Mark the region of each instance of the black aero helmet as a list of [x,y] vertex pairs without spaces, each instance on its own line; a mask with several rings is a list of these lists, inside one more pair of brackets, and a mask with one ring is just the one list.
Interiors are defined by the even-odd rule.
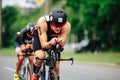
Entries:
[[33,29],[35,25],[32,23],[28,23],[28,25],[26,27],[27,32],[30,34],[31,34]]
[[67,18],[67,14],[66,13],[63,9],[59,8],[56,8],[52,10],[50,14],[50,21],[55,23],[58,24],[62,24],[66,23]]

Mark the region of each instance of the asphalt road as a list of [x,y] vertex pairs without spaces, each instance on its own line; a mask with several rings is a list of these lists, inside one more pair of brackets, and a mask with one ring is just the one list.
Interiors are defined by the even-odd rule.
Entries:
[[[75,64],[72,66],[71,67],[70,62],[62,62],[60,67],[60,71],[61,79],[59,80],[120,80],[120,68],[113,67],[103,66],[98,65],[84,64]],[[12,57],[12,58],[10,57],[0,56],[0,80],[13,80],[13,74],[15,70],[15,65],[17,58]]]

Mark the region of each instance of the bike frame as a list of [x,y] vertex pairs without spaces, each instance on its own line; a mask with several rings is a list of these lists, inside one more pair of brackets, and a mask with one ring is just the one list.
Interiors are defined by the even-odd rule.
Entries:
[[[47,51],[48,55],[48,57],[46,58],[42,58],[36,57],[36,60],[44,60],[42,64],[42,71],[40,75],[41,75],[41,80],[46,80],[46,66],[50,67],[49,68],[48,71],[48,80],[52,80],[50,79],[49,78],[51,75],[52,72],[53,74],[53,70],[56,66],[56,61],[72,61],[71,66],[73,63],[73,58],[65,59],[61,59],[61,55],[60,57],[61,53],[59,53],[63,51],[63,49],[57,49],[54,47],[53,47]],[[56,75],[55,73],[54,73],[55,76]],[[54,79],[57,80],[58,80],[58,79]],[[57,77],[53,76],[55,77],[55,78]],[[48,63],[49,63],[49,64],[48,65]]]

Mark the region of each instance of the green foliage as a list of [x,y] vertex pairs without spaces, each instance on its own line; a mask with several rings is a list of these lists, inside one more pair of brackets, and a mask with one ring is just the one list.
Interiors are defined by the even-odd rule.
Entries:
[[2,40],[3,38],[2,43],[2,45],[6,47],[10,45],[11,41],[12,37],[13,39],[13,34],[11,28],[11,27],[17,19],[19,14],[18,10],[14,7],[9,6],[5,7],[2,11],[2,25],[5,29],[5,32],[3,34]]
[[16,32],[17,32],[26,27],[26,26],[29,22],[36,23],[40,16],[43,15],[44,11],[44,9],[39,8],[34,11],[30,11],[29,13],[23,14],[20,13],[17,8],[9,6],[8,6],[4,8],[2,14],[2,19],[3,23],[2,21],[3,24],[2,24],[5,28],[5,33],[3,35],[3,47],[8,47],[12,45],[13,45],[15,37],[16,37]]
[[[88,30],[89,32],[89,39],[90,39],[94,38],[92,36],[93,33],[97,35],[97,38],[101,39],[102,42],[109,47],[113,47],[120,46],[120,37],[119,35],[120,31],[120,26],[119,28],[120,24],[119,25],[120,21],[120,17],[119,13],[120,15],[119,9],[120,11],[120,5],[119,0],[76,0],[78,1],[71,0],[67,0],[66,6],[67,4],[66,10],[68,10],[68,16],[70,16],[70,18],[69,19],[72,24],[73,25],[71,26],[75,28],[72,28],[72,32],[73,33],[77,35],[79,36],[77,37],[81,37],[82,32],[84,32],[84,30]],[[83,34],[82,36],[84,36]],[[82,37],[81,39],[83,39]]]
[[27,24],[30,23],[30,22],[35,24],[39,18],[43,15],[44,11],[44,9],[40,8],[36,9],[35,11],[27,13],[23,15],[20,15],[12,27],[12,29],[14,32],[13,31],[14,35],[13,34],[14,38],[12,38],[12,42],[13,44],[16,34],[15,36],[16,32],[17,32],[26,27]]
[[[75,34],[77,35],[79,39],[78,39],[79,41],[83,39],[84,37],[84,31],[87,30],[89,31],[89,35],[88,33],[89,39],[93,39],[92,35],[94,34],[101,40],[103,44],[107,46],[107,48],[114,47],[120,47],[120,34],[119,36],[120,30],[120,14],[120,5],[119,0],[53,0],[53,3],[52,8],[59,7],[60,7],[64,8],[67,13],[68,17],[68,21],[70,21],[72,28],[71,33]],[[3,37],[3,44],[4,46],[8,46],[9,44],[13,44],[15,36],[15,33],[23,28],[30,22],[36,23],[40,16],[42,16],[44,13],[44,6],[34,11],[27,13],[23,15],[19,13],[18,14],[18,9],[11,7],[6,7],[3,11],[2,13],[3,17],[2,16],[3,24],[1,24],[5,27],[6,31],[3,35],[4,36],[9,36],[7,37]]]
[[120,3],[116,0],[109,0],[109,1],[104,3],[103,5],[101,2],[100,6],[98,16],[99,14],[98,20],[99,18],[98,26],[99,28],[104,34],[100,36],[103,38],[103,42],[104,41],[110,45],[111,47],[118,46],[120,45],[120,39],[117,37],[120,37],[120,36],[117,35],[120,33],[119,29],[120,29],[119,25],[120,26],[119,22],[120,24],[120,17],[119,13],[120,15],[119,9],[120,11]]
[[[7,25],[10,25],[12,24],[17,20],[18,14],[18,12],[16,8],[11,6],[9,6],[5,7],[2,11],[2,15],[3,25],[6,27],[8,26],[8,28],[11,27]],[[7,24],[6,23],[7,20]]]

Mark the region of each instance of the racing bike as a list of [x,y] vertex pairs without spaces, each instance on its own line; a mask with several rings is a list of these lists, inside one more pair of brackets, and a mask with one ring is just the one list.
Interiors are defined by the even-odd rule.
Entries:
[[30,80],[30,75],[32,75],[32,68],[29,61],[28,57],[31,56],[33,56],[33,54],[30,54],[34,51],[30,49],[25,50],[27,51],[22,51],[25,53],[22,55],[18,55],[18,58],[20,56],[24,56],[24,59],[22,63],[21,67],[19,71],[20,79],[23,80]]
[[[51,47],[51,48],[47,50],[43,49],[44,50],[48,53],[48,56],[46,58],[42,58],[36,57],[36,60],[43,60],[43,62],[38,75],[39,80],[59,80],[59,79],[55,71],[54,70],[55,66],[56,68],[56,61],[72,61],[71,66],[73,63],[73,58],[65,59],[61,59],[61,53],[63,50],[63,48],[57,48],[54,46]],[[48,66],[48,70],[47,79],[46,78],[46,66]]]

